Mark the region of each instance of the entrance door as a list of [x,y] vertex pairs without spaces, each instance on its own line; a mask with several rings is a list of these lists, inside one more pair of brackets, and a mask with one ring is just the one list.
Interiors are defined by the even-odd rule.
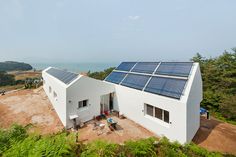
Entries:
[[105,114],[103,113],[107,114],[108,114],[108,113],[110,109],[109,106],[110,108],[109,103],[110,105],[109,101],[110,102],[109,98],[110,100],[110,94],[105,94],[107,95],[102,95],[100,99],[100,104],[101,114]]
[[110,93],[109,98],[109,106],[110,110],[113,110],[114,109],[113,104],[114,93]]

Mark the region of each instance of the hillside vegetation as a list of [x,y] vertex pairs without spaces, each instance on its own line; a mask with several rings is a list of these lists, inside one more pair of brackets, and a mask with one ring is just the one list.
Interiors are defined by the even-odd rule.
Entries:
[[113,67],[106,69],[103,71],[90,73],[92,72],[89,71],[87,75],[92,78],[99,79],[100,80],[104,80],[115,68],[116,67]]
[[21,62],[8,61],[4,62],[0,62],[0,71],[21,71],[32,70],[32,66],[28,64]]
[[86,144],[80,143],[76,143],[76,135],[73,133],[63,132],[51,135],[28,134],[27,131],[28,126],[24,127],[19,125],[13,125],[10,129],[6,130],[0,129],[0,156],[7,157],[19,157],[32,156],[36,157],[49,156],[58,156],[56,157],[64,156],[77,157],[75,156],[88,157],[153,157],[163,157],[167,156],[174,157],[186,157],[190,156],[199,157],[213,157],[234,156],[232,155],[228,155],[215,152],[210,152],[205,149],[201,148],[196,145],[192,143],[191,144],[181,145],[177,142],[171,143],[165,137],[158,142],[157,139],[153,138],[144,139],[136,141],[126,141],[123,145],[111,143],[104,141],[99,140]]
[[225,52],[218,57],[214,58],[206,58],[198,54],[192,58],[193,61],[201,63],[200,64],[202,74],[203,84],[204,97],[201,106],[202,106],[211,111],[212,114],[220,119],[228,121],[236,124],[236,49],[233,49],[234,53]]
[[5,72],[1,72],[0,70],[0,86],[12,85],[16,82],[15,81],[14,75],[8,74]]

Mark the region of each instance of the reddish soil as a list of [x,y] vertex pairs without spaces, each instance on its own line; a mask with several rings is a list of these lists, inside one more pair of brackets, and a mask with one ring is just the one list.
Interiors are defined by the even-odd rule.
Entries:
[[211,151],[217,151],[225,153],[228,153],[236,155],[236,126],[226,123],[219,121],[213,118],[209,120],[208,121],[205,117],[201,117],[201,125],[198,131],[193,140],[194,143],[198,144],[198,145],[207,149]]
[[117,143],[123,143],[128,140],[134,140],[151,137],[155,136],[154,134],[136,123],[128,119],[121,119],[115,116],[112,116],[112,117],[117,123],[117,129],[113,131],[111,131],[107,124],[106,120],[102,120],[98,122],[106,126],[102,129],[99,128],[101,127],[94,127],[94,121],[90,121],[90,122],[86,124],[86,126],[80,129],[79,130],[79,140],[85,142],[89,142],[97,139],[101,139],[106,140],[110,142]]
[[34,124],[35,127],[32,128],[32,130],[36,131],[43,134],[56,132],[62,129],[63,127],[57,115],[42,88],[38,88],[40,89],[32,90],[22,90],[6,94],[7,95],[1,96],[0,97],[0,127],[7,128],[13,124],[13,123],[17,123],[22,125],[26,125],[30,123]]

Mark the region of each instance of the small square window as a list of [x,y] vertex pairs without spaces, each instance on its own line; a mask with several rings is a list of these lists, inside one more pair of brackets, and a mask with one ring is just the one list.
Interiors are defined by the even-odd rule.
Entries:
[[79,110],[81,108],[83,108],[88,106],[88,100],[82,100],[84,101],[80,101],[78,102],[78,106]]

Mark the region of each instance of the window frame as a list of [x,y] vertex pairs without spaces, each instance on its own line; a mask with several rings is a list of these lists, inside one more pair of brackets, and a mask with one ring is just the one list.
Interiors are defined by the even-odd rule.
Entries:
[[[165,123],[170,124],[170,112],[166,110],[162,109],[158,107],[156,107],[152,105],[145,103],[144,102],[145,107],[144,105],[145,109],[145,114],[143,114],[151,117],[154,119],[160,120],[160,121]],[[160,118],[156,117],[156,110],[162,111],[161,112],[161,116],[160,116],[158,117]],[[148,107],[152,107],[152,114],[151,116],[148,112]]]
[[54,90],[53,92],[53,97],[56,98],[57,98],[57,94]]
[[[146,111],[145,114],[153,117],[154,113],[154,107],[152,105],[146,104],[145,103],[146,107]],[[151,116],[148,112],[148,107],[152,107],[152,114]]]
[[78,100],[77,109],[83,109],[88,107],[88,99],[79,101]]

